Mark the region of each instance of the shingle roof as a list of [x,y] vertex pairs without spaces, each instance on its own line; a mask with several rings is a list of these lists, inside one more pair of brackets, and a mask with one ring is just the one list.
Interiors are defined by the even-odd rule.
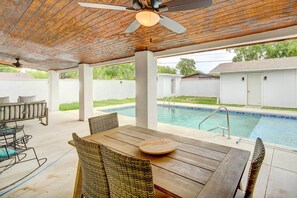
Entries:
[[223,63],[219,65],[210,72],[211,73],[225,73],[238,72],[259,71],[270,70],[291,69],[296,69],[297,67],[297,57],[289,57],[285,58],[281,58],[269,59],[252,61],[238,62],[227,63]]
[[191,78],[219,78],[219,76],[215,76],[208,74],[198,73],[194,73],[196,74],[193,74],[182,77],[182,79]]

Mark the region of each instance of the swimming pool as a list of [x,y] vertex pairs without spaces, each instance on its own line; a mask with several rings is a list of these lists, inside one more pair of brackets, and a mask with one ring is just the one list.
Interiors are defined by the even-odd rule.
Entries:
[[[245,137],[243,138],[255,139],[258,137],[262,138],[264,141],[288,146],[297,147],[297,117],[289,116],[272,115],[264,114],[230,111],[230,132],[232,136]],[[198,124],[213,111],[213,109],[209,109],[193,107],[175,106],[168,107],[167,105],[158,105],[158,122],[167,123],[169,124],[198,129]],[[201,125],[201,130],[207,130],[219,126],[226,126],[226,115],[224,111],[220,111],[211,117]],[[118,112],[118,114],[126,116],[135,117],[135,106],[129,106],[127,107],[103,110],[106,112]],[[221,130],[215,130],[214,133],[221,133]]]

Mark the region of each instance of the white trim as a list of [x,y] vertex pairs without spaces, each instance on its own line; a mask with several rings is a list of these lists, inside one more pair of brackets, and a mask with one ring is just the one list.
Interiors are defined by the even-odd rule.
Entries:
[[155,56],[158,58],[169,56],[172,56],[186,54],[195,53],[203,51],[208,51],[220,49],[224,48],[228,48],[245,45],[248,45],[256,43],[261,43],[265,42],[272,41],[297,38],[297,26],[292,26],[290,27],[284,28],[265,32],[246,36],[229,39],[217,41],[210,42],[194,45],[189,46],[170,49],[158,52],[155,52]]
[[237,73],[250,72],[248,73],[257,72],[271,71],[284,70],[293,70],[297,69],[296,67],[290,67],[286,68],[276,68],[260,69],[244,70],[229,71],[213,72],[216,73],[222,74],[225,73]]
[[[182,47],[165,50],[163,51],[155,52],[154,55],[156,58],[160,58],[172,56],[188,54],[214,50],[221,49],[230,48],[238,46],[249,45],[253,44],[280,40],[297,38],[297,25],[294,26],[265,32],[246,36],[223,40],[210,42]],[[89,65],[92,67],[96,67],[112,65],[117,64],[121,64],[126,63],[135,62],[135,55],[130,57],[124,58],[103,62],[92,64]]]
[[91,67],[95,67],[106,66],[110,65],[121,64],[135,62],[135,56],[132,56],[130,57],[119,59],[108,61],[94,64],[90,64]]
[[68,69],[56,70],[48,70],[51,71],[55,71],[59,73],[70,72],[74,71],[78,71],[79,70],[79,66],[75,67],[69,68]]

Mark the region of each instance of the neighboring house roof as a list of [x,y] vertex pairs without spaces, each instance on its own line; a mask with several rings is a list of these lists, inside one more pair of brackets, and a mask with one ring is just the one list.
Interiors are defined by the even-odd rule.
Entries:
[[297,57],[288,57],[286,58],[282,58],[268,59],[252,61],[238,62],[227,63],[223,63],[219,65],[210,72],[211,73],[222,73],[241,72],[262,71],[269,70],[273,70],[292,69],[296,69],[297,67]]
[[207,79],[211,78],[215,78],[215,79],[219,78],[219,76],[215,76],[208,74],[194,73],[196,74],[192,74],[187,76],[182,77],[182,79],[198,78],[209,78]]
[[182,77],[182,75],[176,74],[160,73],[158,73],[157,76],[163,76],[176,77]]

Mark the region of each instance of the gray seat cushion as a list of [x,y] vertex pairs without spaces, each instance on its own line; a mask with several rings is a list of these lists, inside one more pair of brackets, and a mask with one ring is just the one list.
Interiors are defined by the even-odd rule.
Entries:
[[0,97],[0,104],[7,103],[9,103],[9,96],[5,96],[7,97]]
[[18,119],[22,119],[24,116],[24,103],[4,103],[0,105],[0,121],[9,120]]
[[36,101],[36,96],[19,96],[19,102],[24,103],[31,103]]

